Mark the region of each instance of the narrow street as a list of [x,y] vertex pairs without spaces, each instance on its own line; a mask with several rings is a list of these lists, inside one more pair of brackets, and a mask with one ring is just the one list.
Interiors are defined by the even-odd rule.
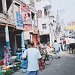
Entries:
[[[51,64],[46,66],[45,70],[41,72],[41,75],[75,75],[75,55],[73,54],[68,54],[68,52],[62,51],[64,52],[60,52],[61,58],[60,59],[56,59],[54,58]],[[19,70],[19,71],[13,74],[14,75],[24,75],[26,74],[21,71],[23,70]]]
[[[51,63],[52,64],[46,65],[45,69],[41,72],[40,71],[40,75],[75,75],[75,51],[74,54],[69,54],[68,51],[62,51],[65,50],[74,50],[75,48],[75,8],[74,10],[75,4],[75,0],[0,0],[0,75],[26,75],[26,71],[25,73],[22,68],[26,68],[21,66],[22,64],[22,63],[21,59],[23,58],[28,59],[29,70],[34,71],[38,69],[38,58],[42,58],[40,54],[42,54],[45,60],[47,56],[47,60],[49,60],[49,55],[46,54],[51,53],[56,53],[51,55],[53,55],[53,59]],[[58,54],[60,48],[60,57],[57,57],[60,59],[56,59],[55,57],[55,54],[59,55]],[[24,61],[23,63],[25,64]],[[38,49],[35,49],[36,48]]]

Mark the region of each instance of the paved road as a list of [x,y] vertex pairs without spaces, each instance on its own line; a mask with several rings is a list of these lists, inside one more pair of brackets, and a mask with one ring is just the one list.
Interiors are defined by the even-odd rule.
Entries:
[[[47,65],[45,70],[41,72],[40,71],[41,75],[75,75],[75,55],[71,54],[67,54],[69,53],[62,51],[64,52],[60,52],[61,58],[59,59],[53,59],[52,63],[49,65]],[[14,75],[24,75],[26,74],[22,72],[22,70],[19,71],[13,74]]]

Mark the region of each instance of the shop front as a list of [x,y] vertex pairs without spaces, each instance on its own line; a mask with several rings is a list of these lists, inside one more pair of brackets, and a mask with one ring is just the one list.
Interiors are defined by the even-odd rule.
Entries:
[[4,33],[5,30],[4,29],[5,27],[1,25],[0,26],[0,60],[3,59],[4,55],[3,53],[4,53],[3,49],[5,44],[5,31]]

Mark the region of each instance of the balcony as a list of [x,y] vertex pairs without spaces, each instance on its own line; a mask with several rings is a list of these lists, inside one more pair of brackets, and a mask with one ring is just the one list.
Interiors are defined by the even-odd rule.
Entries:
[[6,16],[4,14],[0,13],[0,24],[5,23],[7,23],[7,19],[8,20]]
[[2,13],[0,13],[0,25],[6,25],[7,24],[12,27],[15,27],[14,19],[12,19],[8,17]]

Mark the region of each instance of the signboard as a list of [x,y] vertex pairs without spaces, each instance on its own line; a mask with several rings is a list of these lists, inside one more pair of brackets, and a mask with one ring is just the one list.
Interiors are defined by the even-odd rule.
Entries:
[[16,12],[16,14],[17,26],[23,26],[23,22],[22,17],[19,12]]
[[22,5],[21,9],[22,11],[23,24],[31,24],[30,13],[29,7],[26,5]]
[[69,26],[65,26],[65,29],[68,30],[75,30],[75,25],[71,25]]

